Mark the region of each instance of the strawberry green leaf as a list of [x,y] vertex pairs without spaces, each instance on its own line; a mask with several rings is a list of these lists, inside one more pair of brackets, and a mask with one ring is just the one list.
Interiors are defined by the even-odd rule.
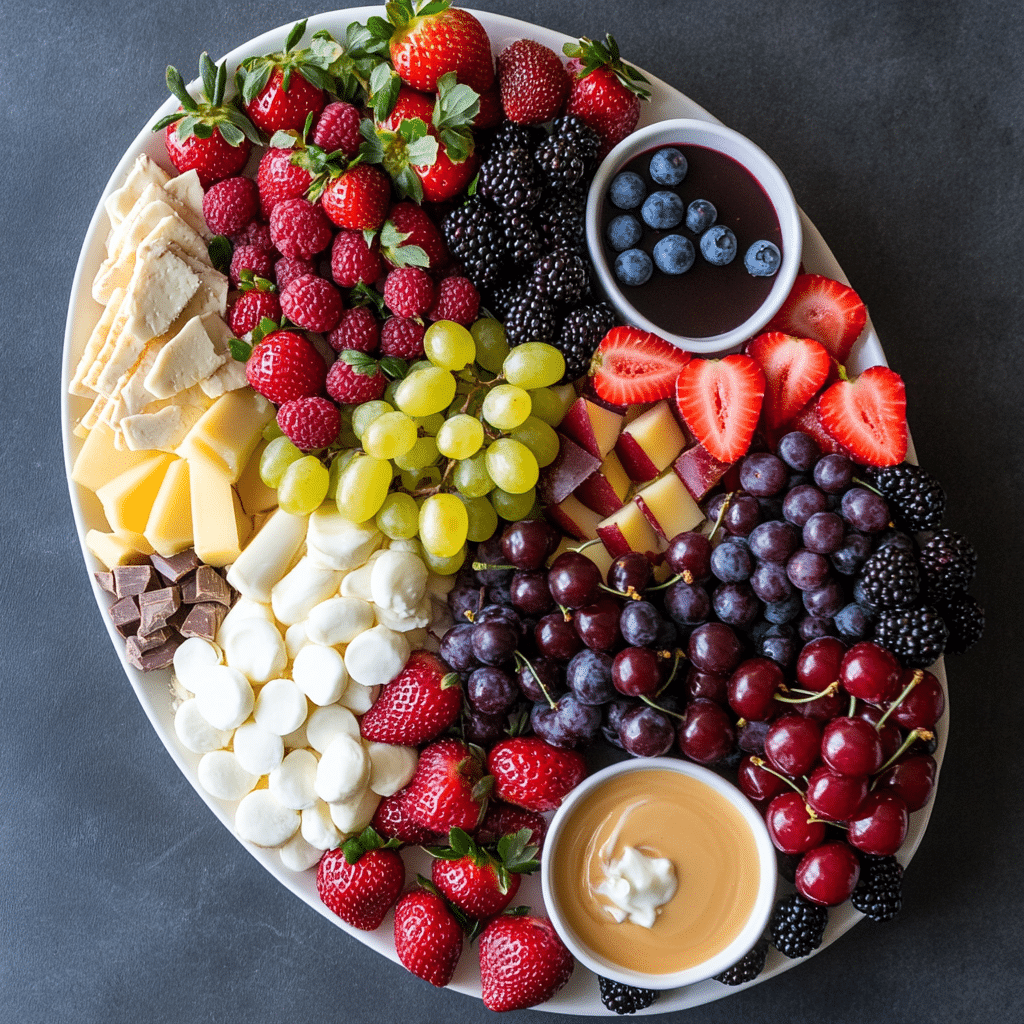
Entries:
[[355,373],[365,376],[374,376],[380,365],[368,354],[355,350],[343,350],[337,357],[350,366]]
[[[372,122],[367,120],[362,123],[360,130],[366,140],[360,144],[358,154],[362,161],[367,163],[378,164],[382,163],[384,158],[384,148],[381,140],[376,133]],[[364,131],[363,125],[368,125],[369,135]]]
[[429,268],[430,264],[429,254],[421,247],[414,245],[406,245],[390,250],[389,254],[392,262],[398,267],[407,267],[412,266],[424,268]]
[[253,345],[237,338],[231,338],[229,341],[229,350],[232,356],[236,361],[243,362],[247,362],[253,349]]
[[[398,230],[392,221],[388,220],[382,226],[380,232],[380,241],[381,247],[388,249],[397,248],[403,242],[410,237],[410,233],[402,232]],[[367,239],[367,245],[371,242],[373,238]]]
[[[225,142],[234,147],[241,145],[245,138],[244,133],[237,127],[229,122],[223,122],[218,125],[217,128]],[[199,135],[198,130],[195,134]]]
[[166,84],[168,89],[179,101],[185,110],[193,113],[198,112],[199,108],[196,102],[188,92],[183,78],[178,70],[172,66],[168,66],[166,70]]
[[263,317],[251,333],[252,342],[254,346],[260,342],[270,334],[280,329],[280,324],[268,317]]
[[411,167],[407,166],[392,175],[392,178],[401,198],[408,198],[419,204],[423,202],[423,191],[422,182]]
[[227,75],[226,61],[222,61],[216,70],[216,76],[213,95],[210,97],[214,106],[219,106],[223,104],[226,89]]
[[288,35],[285,43],[284,52],[287,53],[294,49],[305,32],[307,21],[304,19],[293,26]]
[[399,379],[405,376],[408,371],[408,363],[404,360],[397,357],[388,356],[381,359],[380,364],[380,369],[391,379]]
[[472,154],[474,147],[474,140],[471,131],[467,128],[445,128],[438,135],[449,159],[454,163],[462,163]]
[[304,78],[311,84],[318,88],[329,92],[334,91],[335,84],[332,76],[311,62],[303,61],[299,69]]
[[380,41],[389,41],[395,30],[395,25],[388,21],[378,16],[371,16],[366,23],[366,28],[373,38]]
[[188,114],[182,120],[178,122],[177,131],[178,138],[185,139],[192,137],[199,122],[197,114]]
[[196,138],[203,139],[208,139],[212,137],[214,130],[214,126],[203,120],[197,120],[193,128],[193,134]]
[[364,283],[359,283],[350,290],[348,303],[350,307],[365,306],[376,311],[378,317],[383,318],[385,310],[384,298],[381,294]]
[[439,13],[449,8],[450,4],[450,0],[434,0],[434,2],[428,3],[417,11],[417,17],[426,17],[430,15]]
[[467,85],[457,83],[455,72],[450,72],[438,78],[438,93],[433,112],[432,120],[435,128],[455,127],[467,125],[479,114],[480,104],[479,94]]
[[399,125],[398,132],[399,136],[407,143],[413,143],[427,136],[428,129],[426,123],[420,118],[416,117],[414,118],[403,118]]
[[488,798],[493,789],[495,781],[494,776],[490,775],[485,775],[475,785],[472,790],[471,796],[474,801],[480,801]]
[[224,110],[228,121],[240,129],[246,138],[247,138],[256,145],[263,145],[262,140],[257,130],[247,116],[236,107],[232,105],[228,105]]
[[461,856],[465,856],[475,849],[475,844],[469,835],[463,830],[453,826],[449,833],[449,845],[453,851]]
[[199,65],[200,69],[200,74],[205,95],[212,103],[216,90],[216,86],[217,70],[213,62],[210,58],[208,52],[203,51],[200,57]]
[[233,253],[233,245],[225,235],[215,235],[208,244],[208,252],[213,267],[222,273],[227,274],[229,269]]
[[407,144],[406,151],[406,156],[409,164],[418,167],[430,167],[436,162],[439,150],[438,140],[431,136],[425,135]]
[[368,92],[375,119],[379,122],[384,121],[395,107],[401,86],[401,80],[388,63],[380,63],[373,70],[368,81]]
[[242,91],[243,101],[247,104],[253,101],[267,85],[273,72],[273,66],[269,63],[265,63],[246,71]]
[[154,124],[152,131],[156,132],[162,130],[186,117],[185,111],[177,111],[162,118]]

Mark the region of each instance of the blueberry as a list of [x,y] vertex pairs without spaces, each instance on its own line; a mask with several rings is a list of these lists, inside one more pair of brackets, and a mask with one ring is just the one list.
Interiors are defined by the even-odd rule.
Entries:
[[723,266],[729,264],[735,257],[737,250],[737,242],[736,237],[732,230],[722,225],[714,225],[701,235],[700,244],[701,253],[708,262],[716,266]]
[[765,240],[760,240],[751,245],[744,257],[744,264],[749,274],[756,277],[770,277],[775,275],[781,263],[781,254],[779,248],[772,242]]
[[701,234],[715,223],[717,216],[717,211],[714,205],[705,199],[697,199],[690,203],[686,211],[686,227],[695,234]]
[[622,284],[633,286],[638,286],[647,282],[651,277],[653,270],[653,265],[649,256],[641,249],[633,248],[620,253],[615,262],[615,275]]
[[641,224],[635,217],[629,214],[620,214],[612,219],[607,227],[607,237],[610,247],[618,252],[636,246],[642,237],[643,231]]
[[684,208],[682,200],[673,192],[663,190],[650,194],[644,202],[641,213],[642,218],[649,227],[661,230],[666,230],[674,228],[682,222],[684,215]]
[[678,234],[671,234],[665,236],[656,243],[653,250],[653,260],[658,269],[667,274],[678,275],[684,273],[691,268],[695,259],[695,248],[690,240]]
[[649,172],[652,179],[659,184],[669,186],[679,185],[685,177],[688,169],[688,163],[686,157],[677,149],[669,147],[656,152],[650,162]]
[[641,177],[634,172],[625,171],[618,174],[611,183],[608,194],[610,202],[618,208],[626,210],[633,209],[640,205],[646,194],[646,187]]

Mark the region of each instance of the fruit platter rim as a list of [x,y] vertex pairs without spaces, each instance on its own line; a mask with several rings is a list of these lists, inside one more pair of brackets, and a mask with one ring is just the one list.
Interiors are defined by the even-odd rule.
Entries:
[[[166,168],[167,159],[161,136],[151,126],[177,106],[172,96],[153,113],[116,165],[98,200],[84,237],[70,291],[61,368],[61,423],[66,479],[83,562],[89,574],[101,567],[86,546],[86,532],[97,519],[103,523],[99,500],[71,480],[72,465],[82,443],[72,429],[89,404],[68,392],[72,371],[101,309],[91,298],[90,285],[103,257],[106,218],[104,201],[121,182],[139,153],[146,153]],[[376,933],[360,931],[341,921],[318,900],[313,872],[294,874],[283,867],[276,851],[257,848],[238,839],[233,826],[234,806],[208,795],[199,783],[196,768],[200,756],[184,750],[174,733],[169,670],[143,674],[128,663],[121,639],[106,613],[107,597],[93,576],[90,581],[101,619],[134,692],[153,729],[182,775],[243,849],[256,859],[273,877],[323,917],[375,951],[398,963],[389,926],[390,916]],[[741,986],[726,986],[710,980],[662,993],[660,1001],[638,1015],[655,1015],[703,1005],[762,982],[810,959],[788,960],[773,951],[767,966],[757,978]],[[643,105],[638,127],[670,117],[685,117],[723,123],[673,86],[643,70],[650,83],[651,101]],[[495,54],[514,40],[526,36],[558,50],[572,37],[548,28],[507,16],[468,8],[486,28]],[[608,1015],[600,999],[595,976],[581,968],[555,997],[534,1009],[579,1016]],[[805,270],[850,283],[819,232],[800,208]],[[218,59],[227,61],[229,75],[246,56],[281,48],[293,24],[286,23],[245,41]],[[326,28],[339,33],[348,23],[383,13],[380,6],[363,6],[318,13],[308,18],[307,33]],[[887,364],[870,318],[851,355],[849,364],[856,373],[873,364]],[[823,941],[810,957],[831,945],[863,917],[848,903],[833,909]],[[909,833],[898,858],[905,866],[912,859],[926,830],[934,802],[934,790],[931,801],[911,818]],[[449,988],[479,998],[481,979],[473,957],[464,957]],[[535,876],[522,886],[525,899],[541,900],[540,880]],[[936,786],[937,790],[948,725],[938,731]],[[942,658],[932,668],[947,695],[946,723],[949,715],[946,677]],[[912,442],[908,459],[914,461]]]

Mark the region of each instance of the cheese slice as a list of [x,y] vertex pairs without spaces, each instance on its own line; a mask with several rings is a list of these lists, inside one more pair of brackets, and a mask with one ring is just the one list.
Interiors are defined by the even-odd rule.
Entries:
[[84,384],[85,377],[105,345],[112,326],[125,294],[124,288],[117,288],[112,293],[102,313],[89,338],[69,386],[70,393],[82,397],[92,397],[93,391]]
[[112,228],[120,224],[149,184],[164,185],[171,180],[169,175],[145,154],[140,154],[121,187],[110,194],[105,202],[105,208]]
[[144,563],[153,552],[153,548],[142,534],[126,533],[104,533],[93,528],[86,533],[86,545],[89,550],[108,571],[119,565]]
[[129,298],[126,290],[124,295],[111,323],[110,329],[96,358],[82,380],[82,385],[94,392],[98,391],[98,381],[111,355],[115,350],[128,319]]
[[277,490],[265,484],[260,475],[260,465],[262,453],[268,443],[261,438],[249,459],[236,485],[236,489],[245,512],[251,516],[277,508]]
[[274,418],[275,412],[273,405],[252,389],[240,389],[226,393],[216,400],[190,431],[178,450],[178,454],[185,458],[203,457],[216,463],[231,483],[237,481],[262,436],[262,429]]
[[143,534],[157,553],[166,558],[193,546],[193,540],[189,463],[185,460],[177,459],[168,468],[155,499]]
[[156,239],[139,247],[135,269],[128,287],[129,317],[125,331],[145,340],[161,335],[168,330],[200,285],[199,275],[168,240]]
[[149,450],[160,450],[172,453],[188,431],[184,428],[182,408],[169,404],[159,410],[126,416],[119,421],[118,428],[123,436],[125,447],[130,451]]
[[199,180],[198,173],[193,169],[170,179],[163,187],[169,201],[183,219],[205,239],[211,239],[213,235],[206,223],[202,208],[204,192]]
[[197,384],[211,375],[224,363],[225,357],[217,352],[205,326],[204,317],[191,318],[180,331],[159,350],[145,380],[146,389],[158,398],[167,398]]
[[114,447],[114,432],[109,426],[100,423],[89,432],[72,468],[71,477],[74,482],[94,492],[128,470],[150,461],[154,456],[148,452],[119,452]]
[[251,532],[251,520],[246,517],[236,493],[223,469],[210,459],[200,454],[193,454],[189,459],[192,524],[194,548],[198,556],[206,563],[218,567],[228,565],[237,559]]
[[221,316],[212,314],[204,317],[204,325],[216,351],[224,357],[224,361],[218,369],[205,380],[199,383],[202,389],[210,398],[216,398],[223,394],[246,386],[245,362],[237,360],[231,355],[230,342],[235,335]]
[[121,474],[99,488],[96,493],[102,505],[108,523],[114,533],[143,533],[149,518],[153,503],[167,470],[174,457],[166,454],[154,454],[149,460]]

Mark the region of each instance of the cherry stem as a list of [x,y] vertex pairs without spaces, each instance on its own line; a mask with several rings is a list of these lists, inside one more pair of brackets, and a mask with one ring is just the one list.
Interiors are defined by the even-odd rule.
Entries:
[[815,692],[796,689],[786,691],[805,694],[807,695],[795,698],[782,696],[778,693],[774,694],[774,699],[778,701],[790,704],[798,704],[809,703],[826,696],[833,696],[838,690],[840,684],[838,680],[829,684],[824,690]]
[[656,691],[655,696],[660,696],[670,685],[673,681],[680,665],[681,661],[685,659],[686,655],[681,649],[677,648],[675,652],[663,651],[659,652],[659,657],[674,657],[674,661],[671,673],[665,683]]
[[643,595],[639,592],[630,584],[626,591],[620,591],[606,585],[601,582],[598,587],[608,593],[631,600],[643,600]]
[[875,486],[869,482],[857,477],[853,477],[852,482],[874,493],[879,496],[884,498],[886,496]]
[[[670,710],[659,705],[645,695],[640,695],[641,701],[656,710],[662,713],[676,718],[682,721],[685,715]],[[660,689],[655,696],[661,693]]]
[[856,709],[856,697],[851,695],[849,704],[847,717],[853,717],[855,713]]
[[602,543],[599,537],[594,539],[589,540],[577,547],[568,549],[576,553],[580,553],[586,549],[596,544]]
[[493,564],[473,561],[472,568],[476,571],[497,570],[499,571],[514,570],[518,569],[515,565]]
[[914,671],[910,681],[895,701],[891,703],[889,708],[884,713],[876,724],[876,731],[880,731],[887,720],[894,710],[899,706],[915,686],[923,680],[924,674],[922,670],[918,669]]
[[908,735],[902,744],[897,750],[878,770],[874,775],[879,776],[889,768],[918,740],[930,741],[935,736],[930,730],[914,728]]
[[708,537],[709,541],[713,540],[724,519],[724,515],[731,503],[732,498],[738,492],[728,492],[726,495],[718,514],[715,524]]
[[768,766],[764,759],[753,755],[750,760],[753,765],[778,778],[783,781],[793,789],[796,793],[802,797],[806,797],[806,793],[802,791],[791,779]]
[[[662,583],[649,587],[648,590],[654,591],[658,591],[666,588],[681,580],[688,583],[692,583],[693,578],[687,569],[687,573],[678,574],[668,579]],[[685,579],[686,575],[690,576],[689,580]]]
[[552,698],[548,690],[543,683],[536,672],[531,662],[519,652],[515,652],[515,661],[517,665],[521,667],[525,665],[528,669],[536,682],[549,706],[553,711],[556,707],[556,703]]

